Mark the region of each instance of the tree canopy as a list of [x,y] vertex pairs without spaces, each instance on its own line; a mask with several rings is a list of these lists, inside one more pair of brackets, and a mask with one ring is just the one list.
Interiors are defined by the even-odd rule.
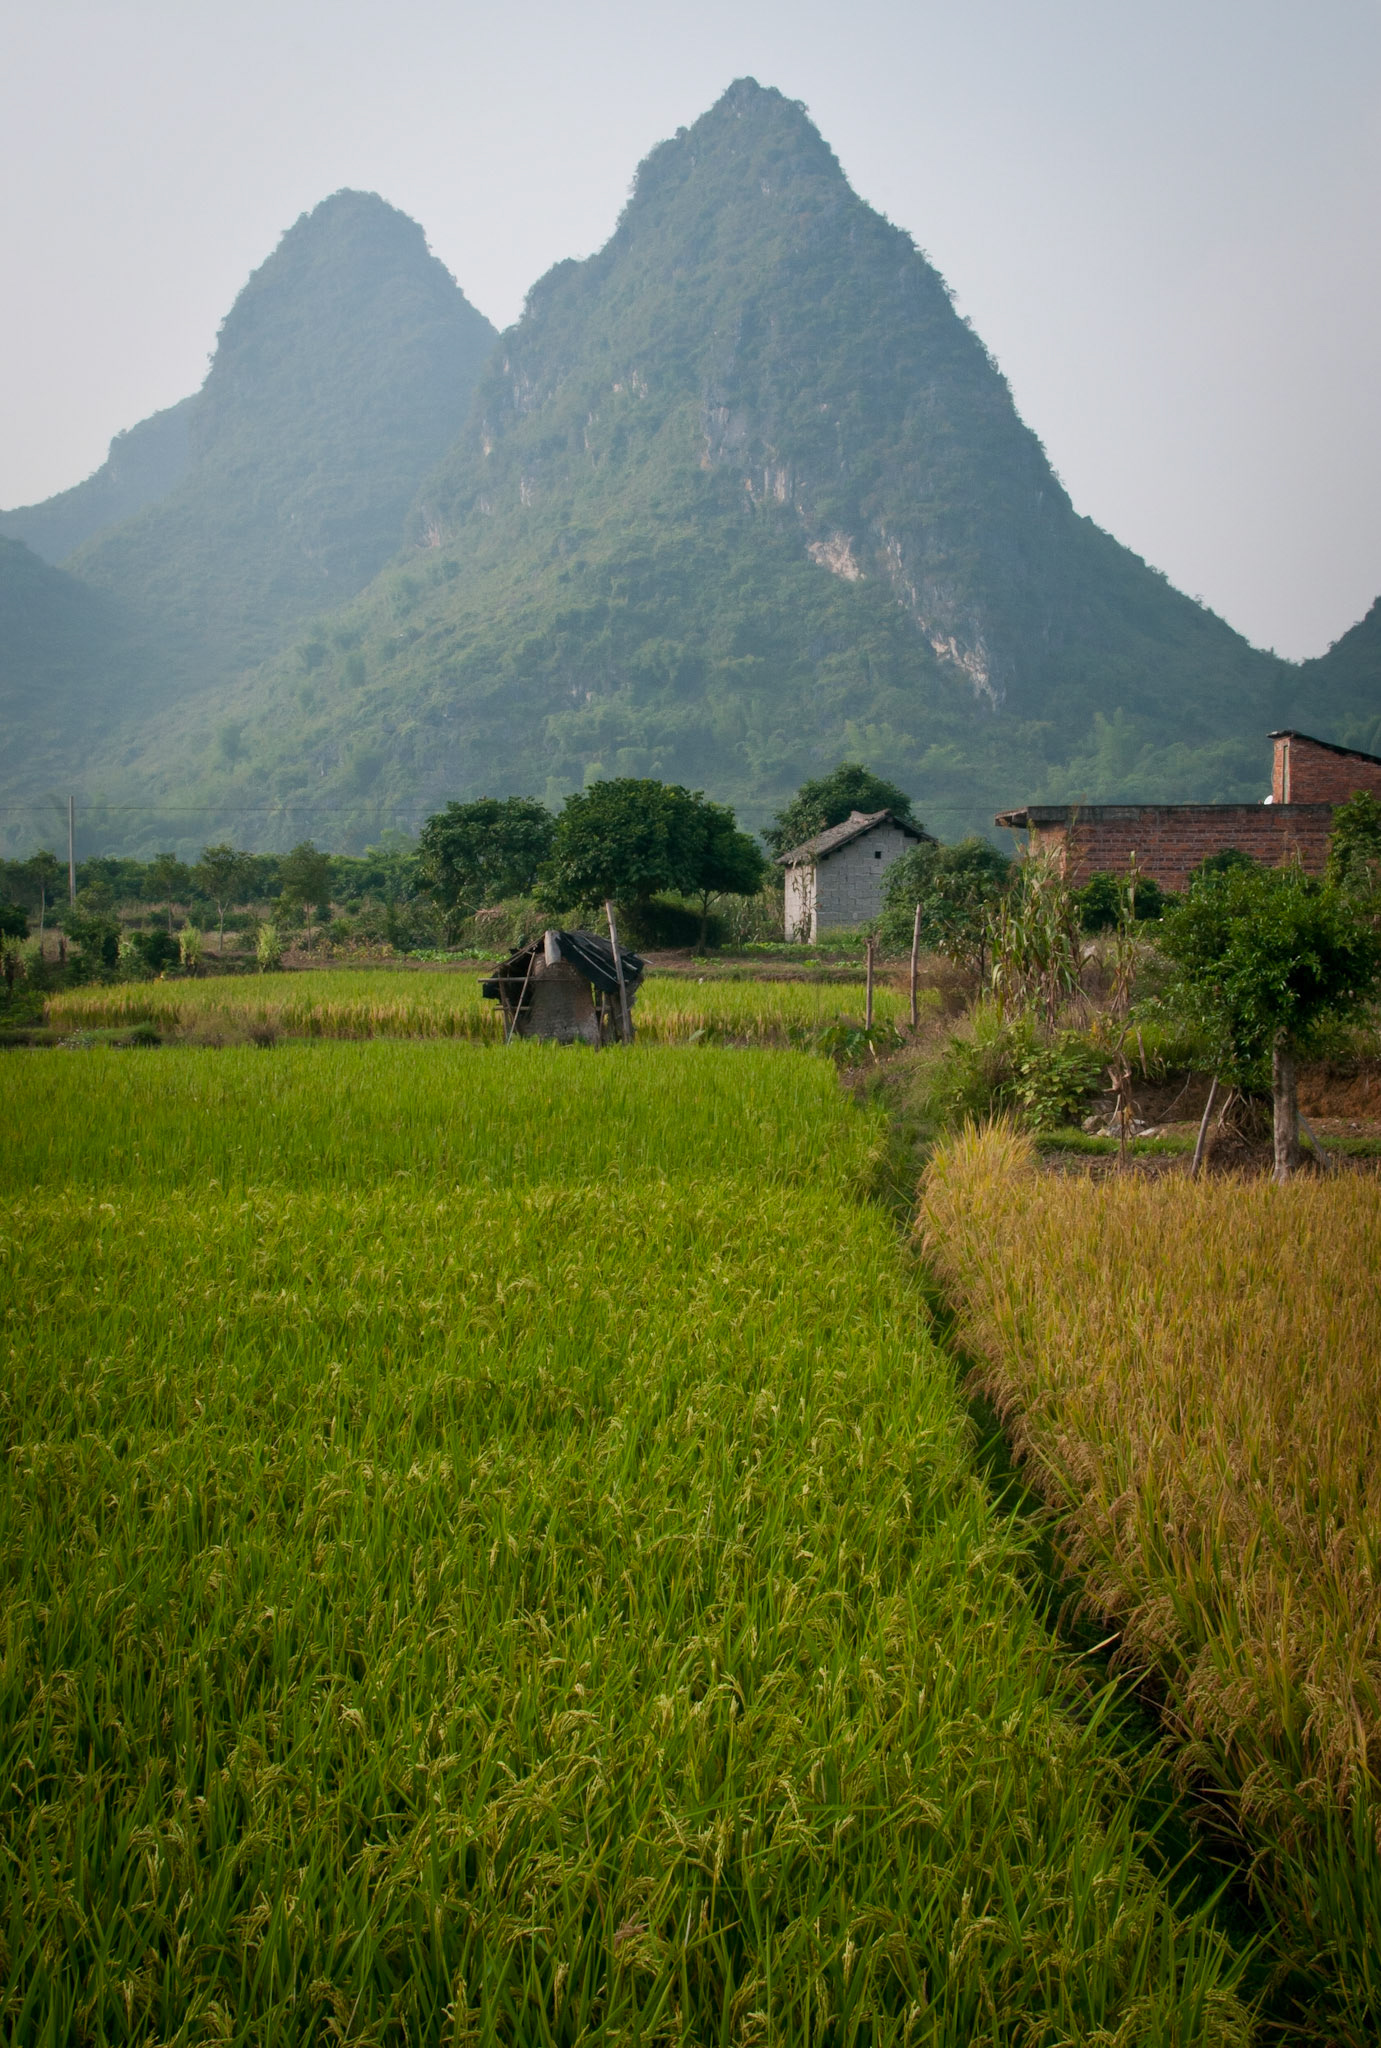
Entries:
[[450,914],[465,913],[508,896],[532,893],[540,868],[551,852],[557,822],[543,804],[529,798],[484,799],[469,803],[452,802],[427,819],[420,836],[417,859],[419,877],[438,905]]
[[911,943],[916,906],[921,907],[920,940],[923,947],[981,973],[985,962],[990,912],[1007,887],[1013,862],[988,842],[975,836],[948,847],[925,842],[911,848],[887,869],[884,882],[884,908],[877,932],[885,946],[899,950]]
[[200,892],[215,904],[218,916],[219,952],[224,950],[224,917],[226,908],[243,894],[250,884],[253,873],[253,857],[227,843],[205,846],[190,878]]
[[758,887],[766,864],[746,834],[738,832],[732,811],[680,786],[638,777],[599,781],[568,799],[556,823],[551,855],[543,872],[539,893],[545,906],[555,911],[570,910],[613,899],[636,909],[661,891],[702,897],[702,918],[711,893],[744,893]]
[[1369,1000],[1381,975],[1381,939],[1336,884],[1309,879],[1298,867],[1276,869],[1233,867],[1203,876],[1163,918],[1158,943],[1177,970],[1166,999],[1204,1032],[1217,1073],[1241,1086],[1261,1086],[1269,1073],[1276,1110],[1277,1172],[1283,1178],[1298,1151],[1298,1112],[1294,1097],[1294,1059],[1312,1047],[1327,1024],[1354,1014]]
[[1328,862],[1328,878],[1353,896],[1374,900],[1381,895],[1381,801],[1368,792],[1359,792],[1335,811]]
[[854,811],[870,813],[886,809],[902,822],[915,823],[911,798],[897,785],[878,776],[861,764],[843,762],[827,776],[804,782],[762,835],[772,854],[780,855],[829,827],[845,822]]

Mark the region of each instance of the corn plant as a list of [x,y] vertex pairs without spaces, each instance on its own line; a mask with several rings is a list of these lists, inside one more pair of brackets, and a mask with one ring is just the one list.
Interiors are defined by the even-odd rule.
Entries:
[[1023,863],[1011,888],[999,899],[990,916],[991,990],[1002,1014],[1027,1008],[1040,1017],[1046,1030],[1053,1032],[1064,1008],[1081,993],[1083,955],[1077,906],[1057,853],[1049,850],[1035,852]]

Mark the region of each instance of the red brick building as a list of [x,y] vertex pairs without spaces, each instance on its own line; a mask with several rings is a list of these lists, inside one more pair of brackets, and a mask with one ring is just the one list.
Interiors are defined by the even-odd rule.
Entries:
[[1381,758],[1289,731],[1272,733],[1274,755],[1271,796],[1259,804],[1115,805],[1033,805],[997,815],[997,825],[1027,832],[1029,849],[1056,847],[1071,879],[1079,884],[1095,872],[1123,872],[1134,852],[1142,869],[1167,890],[1182,891],[1191,870],[1209,855],[1233,846],[1265,865],[1282,865],[1297,858],[1309,874],[1323,871],[1335,807],[1362,790],[1381,798]]

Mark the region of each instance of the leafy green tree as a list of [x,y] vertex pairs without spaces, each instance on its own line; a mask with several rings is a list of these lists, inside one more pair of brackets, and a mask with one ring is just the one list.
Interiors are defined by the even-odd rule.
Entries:
[[453,802],[426,820],[418,844],[416,860],[419,879],[450,919],[463,915],[508,896],[530,894],[536,885],[539,868],[551,853],[557,822],[542,803],[529,798],[483,799],[467,804]]
[[1197,882],[1236,870],[1254,869],[1260,864],[1243,849],[1233,846],[1228,846],[1208,855],[1189,872],[1188,883],[1191,889]]
[[0,904],[0,938],[24,941],[28,935],[28,914],[20,905],[6,902]]
[[218,915],[218,955],[223,955],[224,914],[227,908],[242,897],[250,882],[252,871],[251,856],[223,841],[204,848],[191,876],[194,886],[215,905]]
[[172,934],[158,929],[134,932],[130,940],[133,955],[145,973],[156,976],[177,964],[180,957],[177,941]]
[[73,908],[68,910],[64,919],[64,931],[81,949],[83,962],[89,970],[112,969],[118,964],[120,933],[119,925],[114,919]]
[[306,924],[308,950],[311,946],[313,911],[327,912],[332,878],[332,859],[309,839],[298,843],[281,861],[279,871],[282,896],[286,903],[297,907],[303,912]]
[[1285,1181],[1299,1162],[1299,1128],[1296,1063],[1329,1023],[1355,1015],[1369,1000],[1381,976],[1381,939],[1336,884],[1312,880],[1295,866],[1283,869],[1233,868],[1203,877],[1161,922],[1160,946],[1177,970],[1166,998],[1205,1033],[1220,1075],[1242,1086],[1260,1086],[1269,1072],[1273,1101],[1275,1179]]
[[166,908],[168,931],[172,934],[174,906],[177,902],[186,900],[193,888],[191,870],[171,852],[160,852],[149,865],[146,873],[143,891],[146,901]]
[[23,865],[23,870],[37,898],[40,940],[44,934],[47,909],[54,903],[60,901],[64,878],[64,869],[54,854],[49,849],[39,849]]
[[[1127,889],[1126,878],[1107,872],[1097,872],[1074,892],[1082,932],[1090,935],[1115,929],[1123,919]],[[1165,905],[1165,894],[1150,876],[1138,875],[1135,884],[1135,918],[1138,923],[1154,920],[1162,915]]]
[[921,911],[920,936],[923,949],[939,953],[982,977],[986,966],[989,925],[993,909],[1008,887],[1013,862],[987,841],[975,836],[948,847],[926,842],[913,847],[887,869],[884,881],[884,906],[877,933],[886,948],[900,951],[911,943],[917,904]]
[[1381,801],[1369,793],[1359,792],[1336,810],[1330,842],[1327,872],[1329,880],[1349,894],[1375,903],[1381,896]]
[[705,800],[680,786],[649,779],[619,778],[598,782],[568,798],[556,822],[551,853],[539,882],[539,900],[553,912],[591,907],[612,898],[639,914],[658,892],[699,893],[698,875],[706,858]]
[[766,857],[750,835],[738,829],[733,809],[698,797],[696,823],[701,834],[692,889],[700,896],[700,921],[699,944],[703,951],[707,936],[710,898],[715,895],[754,895],[761,886],[767,871]]
[[761,835],[773,856],[796,847],[819,832],[846,821],[854,810],[866,813],[888,810],[898,819],[913,824],[912,799],[896,785],[881,778],[861,764],[845,762],[825,777],[806,781]]

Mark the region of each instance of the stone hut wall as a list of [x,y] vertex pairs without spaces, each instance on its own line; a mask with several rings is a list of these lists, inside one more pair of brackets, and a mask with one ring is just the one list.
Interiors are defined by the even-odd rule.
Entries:
[[553,965],[540,957],[535,961],[527,995],[516,1028],[516,1035],[525,1038],[548,1038],[568,1043],[580,1040],[596,1046],[599,1042],[599,1025],[590,984],[564,959]]
[[881,824],[821,859],[815,867],[816,923],[818,929],[858,926],[876,917],[882,908],[882,885],[886,871],[915,841],[893,824]]

